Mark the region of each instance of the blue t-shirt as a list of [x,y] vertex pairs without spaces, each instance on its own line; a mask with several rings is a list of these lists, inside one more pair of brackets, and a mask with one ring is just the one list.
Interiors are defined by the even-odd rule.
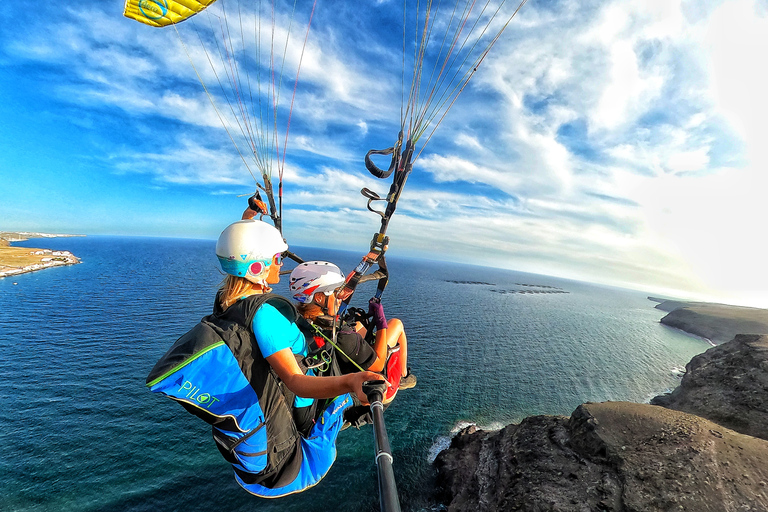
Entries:
[[[281,350],[288,348],[293,354],[306,356],[308,351],[305,338],[295,323],[291,322],[270,304],[264,304],[257,310],[252,322],[252,329],[262,355],[266,358]],[[311,406],[315,399],[296,396],[295,407]]]

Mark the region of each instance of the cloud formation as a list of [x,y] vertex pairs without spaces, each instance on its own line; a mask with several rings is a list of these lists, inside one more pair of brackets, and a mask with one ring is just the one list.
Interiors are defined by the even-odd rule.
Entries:
[[[753,60],[756,49],[768,47],[768,12],[758,0],[640,0],[596,2],[563,1],[527,4],[510,25],[434,133],[428,131],[391,226],[392,245],[407,254],[468,261],[678,294],[768,305],[768,278],[762,270],[754,225],[760,217],[768,154],[764,119],[768,114],[765,73]],[[0,70],[8,77],[34,74],[41,85],[39,92],[53,112],[78,112],[70,122],[93,133],[95,147],[88,161],[100,160],[113,175],[189,193],[189,201],[243,201],[233,197],[256,187],[242,160],[258,178],[259,171],[237,122],[243,118],[230,86],[219,88],[227,62],[211,67],[203,45],[194,43],[217,32],[203,15],[178,31],[150,29],[120,16],[121,2],[93,2],[87,12],[71,7],[55,16],[47,14],[10,24],[8,14],[0,14],[7,30],[0,36]],[[399,129],[402,99],[406,95],[401,18],[391,2],[377,1],[365,10],[342,1],[319,4],[305,47],[304,40],[309,4],[300,1],[287,50],[279,114],[267,121],[280,135],[260,149],[276,172],[282,165],[288,111],[292,112],[284,169],[286,230],[295,245],[325,244],[364,251],[379,218],[367,211],[359,189],[365,186],[385,195],[390,185],[367,174],[361,161],[367,149],[391,147]],[[274,26],[275,41],[285,41],[290,19],[280,14]],[[292,109],[293,81],[302,54],[300,79]],[[243,63],[249,58],[236,43],[231,49]],[[248,26],[259,23],[252,12],[243,18]],[[207,95],[197,81],[196,71],[209,88]]]

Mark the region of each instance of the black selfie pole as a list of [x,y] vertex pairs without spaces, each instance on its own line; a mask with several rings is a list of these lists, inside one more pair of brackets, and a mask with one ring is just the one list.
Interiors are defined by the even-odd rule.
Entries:
[[382,380],[368,381],[363,384],[363,390],[368,398],[373,419],[374,439],[378,477],[381,512],[401,512],[393,469],[393,460],[384,421],[382,398],[386,390],[387,384]]

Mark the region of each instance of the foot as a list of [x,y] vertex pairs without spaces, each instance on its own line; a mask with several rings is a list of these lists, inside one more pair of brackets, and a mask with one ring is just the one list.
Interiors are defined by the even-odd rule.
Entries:
[[407,375],[403,376],[400,381],[398,389],[400,390],[412,388],[416,386],[417,380],[415,376],[410,370],[409,367]]

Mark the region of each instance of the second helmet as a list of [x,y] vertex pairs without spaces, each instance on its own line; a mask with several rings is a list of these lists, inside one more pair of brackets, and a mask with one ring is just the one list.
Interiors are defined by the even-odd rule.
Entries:
[[328,262],[320,261],[311,261],[300,264],[291,272],[289,285],[294,298],[301,303],[307,303],[311,302],[315,293],[324,293],[326,296],[330,294],[345,282],[345,277],[338,266]]

